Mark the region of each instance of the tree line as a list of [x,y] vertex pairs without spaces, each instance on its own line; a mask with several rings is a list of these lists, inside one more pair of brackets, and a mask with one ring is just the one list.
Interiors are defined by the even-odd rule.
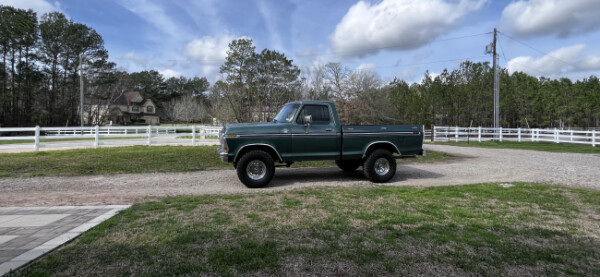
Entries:
[[[395,124],[410,123],[427,125],[492,126],[492,87],[493,71],[489,63],[464,61],[454,70],[446,70],[435,76],[426,71],[420,82],[411,83],[401,80],[385,81],[373,70],[353,70],[338,61],[302,70],[282,53],[268,49],[258,52],[251,39],[240,39],[230,42],[226,60],[220,68],[221,79],[211,85],[205,77],[178,77],[166,78],[154,70],[129,73],[117,69],[117,65],[109,61],[102,37],[92,28],[68,19],[63,14],[56,12],[43,15],[40,21],[34,11],[0,6],[0,49],[2,56],[0,63],[0,126],[62,126],[79,124],[79,68],[83,71],[85,98],[84,110],[93,105],[110,105],[124,92],[135,90],[155,101],[162,122],[203,122],[215,117],[224,123],[270,121],[286,102],[305,99],[334,101],[344,124]],[[600,80],[595,76],[575,81],[566,78],[537,78],[521,72],[510,73],[503,68],[500,75],[501,123],[502,127],[561,128],[584,128],[600,126]],[[91,124],[104,124],[102,115],[89,112],[87,121]]]
[[[147,98],[151,98],[160,107],[186,95],[192,95],[194,103],[201,105],[204,93],[211,86],[204,77],[185,78],[181,77],[164,78],[159,72],[153,70],[131,73],[118,70],[115,63],[108,61],[108,52],[104,47],[103,37],[90,27],[66,18],[62,13],[54,12],[45,14],[38,20],[37,14],[31,10],[26,10],[0,5],[0,126],[67,126],[80,124],[80,109],[79,70],[83,71],[84,95],[85,93],[84,110],[89,118],[83,119],[91,124],[103,124],[100,118],[106,118],[106,114],[100,115],[98,110],[92,112],[91,105],[107,105],[113,103],[122,93],[132,90],[139,90]],[[165,114],[161,116],[170,119],[174,114]]]
[[[250,40],[242,39],[232,42],[227,60],[220,70],[228,75],[227,83],[213,85],[210,103],[226,107],[220,110],[219,118],[228,122],[269,121],[269,116],[257,116],[267,111],[277,111],[286,101],[306,99],[334,101],[343,124],[412,124],[464,126],[493,126],[493,69],[488,62],[477,62],[465,61],[452,71],[445,69],[440,75],[432,76],[427,70],[420,82],[410,84],[403,80],[396,79],[386,83],[372,70],[352,70],[341,63],[328,63],[300,72],[285,59],[281,67],[273,72],[290,78],[261,78],[265,74],[238,53],[240,45],[245,45],[247,53],[253,53]],[[501,67],[500,78],[500,122],[502,127],[543,128],[587,128],[600,126],[600,82],[597,76],[592,76],[574,82],[567,78],[553,79],[545,77],[536,78],[521,72],[510,73]],[[280,94],[265,88],[264,84],[277,87]],[[259,55],[253,54],[256,60],[260,60],[265,50]],[[273,79],[279,82],[269,82]]]
[[[475,126],[493,126],[493,69],[488,62],[476,63],[465,61],[460,64],[459,68],[451,71],[445,70],[437,76],[425,73],[420,83],[409,84],[404,81],[396,79],[383,86],[372,85],[369,89],[356,90],[351,102],[353,116],[349,117],[351,123],[414,123],[426,125]],[[574,82],[567,78],[553,79],[544,77],[538,78],[520,72],[510,73],[505,69],[501,69],[500,78],[500,123],[502,127],[523,128],[587,128],[600,126],[600,81],[595,75]],[[348,86],[353,87],[363,83],[347,78]],[[352,73],[360,75],[365,73]]]

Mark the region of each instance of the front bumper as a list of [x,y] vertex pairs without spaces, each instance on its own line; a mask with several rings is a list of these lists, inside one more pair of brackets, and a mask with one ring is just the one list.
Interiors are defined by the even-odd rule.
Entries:
[[228,153],[229,152],[225,151],[219,147],[217,150],[217,152],[219,155],[221,161],[224,162],[228,162]]

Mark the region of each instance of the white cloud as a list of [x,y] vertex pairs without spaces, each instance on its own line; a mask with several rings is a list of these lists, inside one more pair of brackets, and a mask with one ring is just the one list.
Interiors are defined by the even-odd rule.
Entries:
[[566,37],[576,34],[589,32],[600,28],[600,1],[596,0],[531,0],[527,1],[519,1],[509,4],[502,12],[501,26],[521,37],[529,37],[549,35],[555,34],[560,37]]
[[187,34],[186,30],[182,30],[183,26],[179,25],[168,15],[163,7],[149,0],[122,0],[118,2],[123,7],[149,23],[162,32],[175,38],[184,38]]
[[469,13],[478,10],[485,4],[488,0],[460,0],[457,4],[449,3],[444,0],[384,0],[381,2],[373,5],[368,2],[361,1],[351,7],[336,28],[335,32],[330,37],[333,51],[339,54],[349,56],[363,56],[370,53],[376,53],[382,48],[391,48],[405,50],[416,49],[434,40],[454,27],[458,21]]
[[133,52],[127,52],[123,57],[124,60],[128,62],[132,63],[139,68],[145,68],[148,66],[149,62],[148,63],[148,58],[144,57]]
[[284,51],[283,43],[280,35],[277,29],[277,14],[273,11],[271,9],[268,4],[263,0],[257,2],[258,8],[261,15],[265,23],[265,27],[269,34],[272,48],[278,51]]
[[375,64],[369,63],[362,63],[355,69],[355,73],[357,71],[361,71],[374,72],[376,71],[376,67]]
[[229,48],[228,46],[231,41],[235,39],[234,37],[227,35],[223,35],[217,38],[209,36],[205,36],[199,39],[195,39],[188,43],[185,47],[184,51],[184,55],[193,60],[203,63],[220,63],[224,61],[227,56],[227,51]]
[[46,13],[52,12],[56,11],[64,13],[61,8],[60,4],[57,0],[53,3],[45,0],[0,0],[0,5],[10,6],[21,9],[31,9],[35,11],[39,17]]
[[394,74],[398,80],[403,80],[408,83],[412,83],[419,82],[422,80],[422,76],[420,76],[421,72],[422,72],[420,67],[415,66],[408,68],[399,71]]
[[189,59],[199,64],[202,68],[202,74],[208,78],[212,77],[216,77],[218,66],[224,62],[227,56],[227,52],[229,48],[229,43],[236,38],[226,34],[218,37],[205,36],[199,39],[194,39],[185,46],[184,51],[184,55]]
[[522,56],[514,58],[507,62],[506,68],[511,74],[517,71],[521,71],[534,76],[544,75],[548,75],[552,76],[557,75],[563,75],[568,73],[589,71],[596,70],[600,70],[600,57],[596,56],[583,56],[582,51],[585,47],[584,43],[571,46],[564,47],[551,52],[549,54],[537,59],[529,56]]
[[168,79],[172,77],[176,77],[177,78],[183,75],[182,73],[171,69],[165,69],[167,70],[162,70],[158,72],[166,79]]

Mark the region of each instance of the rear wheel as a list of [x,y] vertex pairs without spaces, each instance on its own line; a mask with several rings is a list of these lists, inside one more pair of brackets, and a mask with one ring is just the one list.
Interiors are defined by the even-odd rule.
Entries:
[[338,167],[344,171],[348,172],[352,172],[356,170],[357,168],[361,166],[362,162],[361,160],[336,160],[335,162]]
[[255,150],[247,153],[242,156],[237,163],[236,169],[239,180],[250,188],[259,188],[268,184],[274,175],[275,168],[273,159],[271,155],[261,150]]
[[390,180],[395,175],[396,169],[396,161],[390,152],[384,149],[379,149],[370,153],[366,159],[363,165],[364,174],[370,181],[378,183],[386,182]]

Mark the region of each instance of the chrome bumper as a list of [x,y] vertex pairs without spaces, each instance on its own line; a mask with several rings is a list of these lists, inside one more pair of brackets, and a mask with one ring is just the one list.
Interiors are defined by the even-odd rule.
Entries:
[[223,150],[219,147],[217,150],[217,152],[219,155],[221,161],[224,162],[228,162],[228,152]]

